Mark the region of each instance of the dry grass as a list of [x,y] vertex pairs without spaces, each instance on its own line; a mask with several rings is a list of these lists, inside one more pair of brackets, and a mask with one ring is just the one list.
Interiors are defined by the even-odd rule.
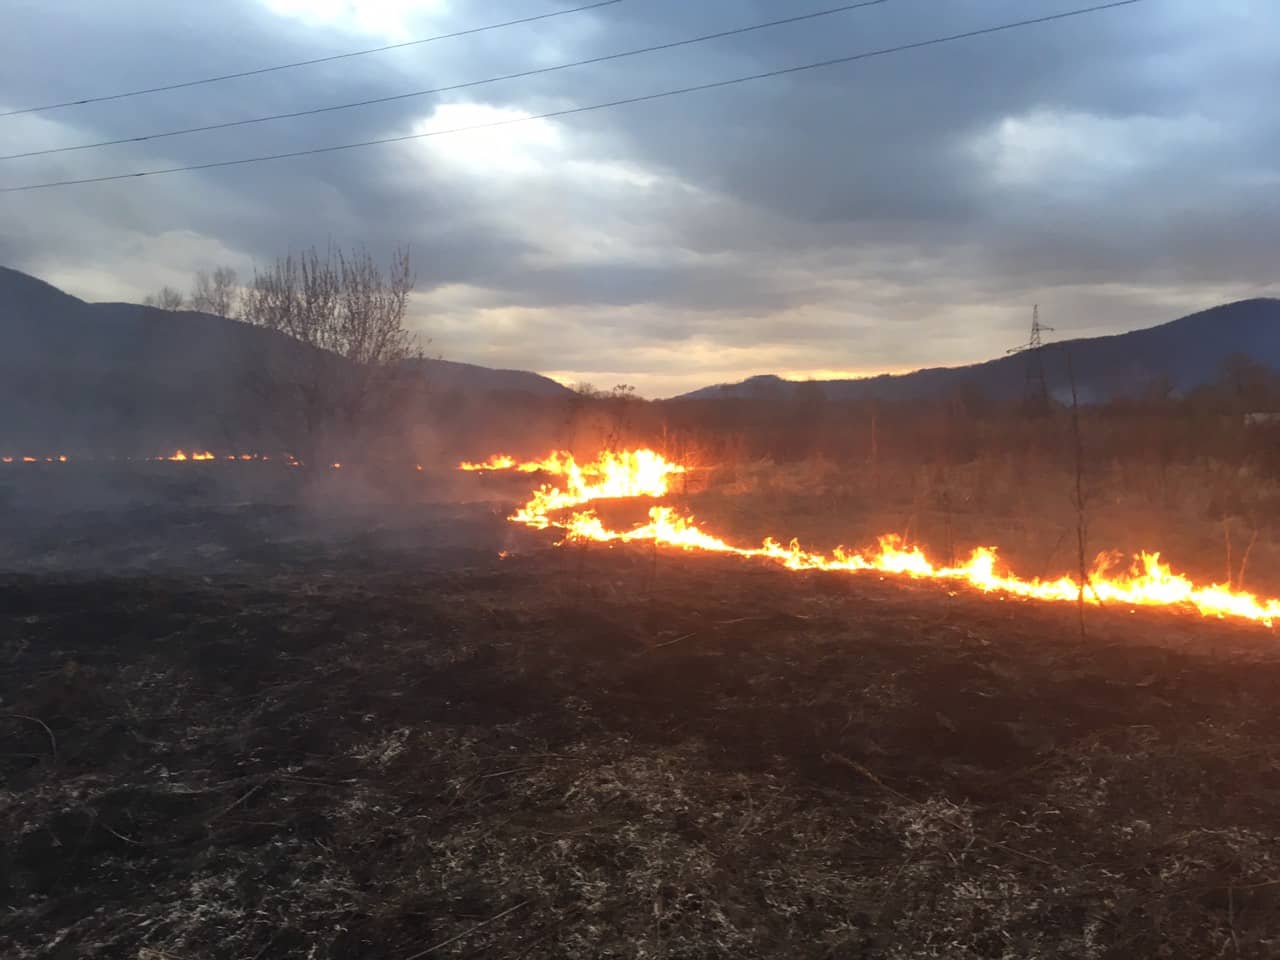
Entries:
[[[1174,614],[1097,613],[1083,642],[1068,611],[861,578],[799,574],[727,560],[659,554],[594,548],[579,556],[509,532],[492,513],[396,512],[323,540],[295,539],[299,517],[226,514],[204,518],[203,536],[229,547],[179,575],[5,577],[0,584],[0,693],[6,711],[39,718],[57,738],[57,759],[37,724],[0,722],[1,951],[5,956],[234,957],[768,957],[1003,958],[1270,957],[1280,950],[1280,868],[1272,836],[1280,815],[1280,667],[1273,634]],[[171,531],[107,528],[85,532],[161,558]],[[266,535],[275,550],[235,553]],[[517,552],[498,562],[497,543]]]

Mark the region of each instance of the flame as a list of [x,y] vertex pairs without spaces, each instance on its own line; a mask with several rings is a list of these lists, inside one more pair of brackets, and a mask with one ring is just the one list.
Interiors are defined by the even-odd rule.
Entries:
[[[77,461],[100,462],[155,462],[188,463],[220,461],[237,462],[271,462],[271,456],[259,453],[235,453],[217,454],[208,450],[196,450],[189,453],[183,449],[177,449],[172,454],[137,458],[113,456],[93,456],[77,457]],[[72,458],[65,454],[35,456],[8,454],[0,456],[0,464],[69,463]],[[305,464],[293,454],[285,453],[282,458],[290,467],[301,467]],[[336,471],[344,466],[342,461],[335,461],[328,466]],[[424,472],[424,467],[420,464],[413,464],[416,472]]]
[[[647,522],[622,531],[607,527],[594,509],[576,510],[593,501],[620,498],[662,498],[668,494],[670,478],[687,470],[650,450],[601,453],[594,462],[579,465],[570,454],[554,453],[540,463],[553,463],[555,468],[537,467],[558,474],[563,480],[544,484],[507,519],[537,529],[557,528],[565,531],[565,541],[648,542],[692,552],[704,552],[766,560],[797,571],[869,572],[963,586],[985,593],[1049,602],[1077,602],[1134,607],[1191,607],[1205,616],[1241,618],[1271,626],[1280,616],[1280,599],[1269,599],[1222,584],[1198,585],[1166,564],[1157,552],[1140,552],[1127,569],[1118,571],[1114,555],[1100,554],[1083,585],[1069,574],[1053,580],[1026,579],[1002,568],[994,546],[977,547],[964,562],[949,567],[930,560],[918,546],[908,546],[897,536],[882,536],[874,548],[858,552],[840,546],[829,554],[803,549],[795,539],[785,544],[769,537],[758,547],[738,547],[700,527],[693,518],[664,505],[650,506]],[[481,464],[460,464],[461,470],[522,470],[523,464],[500,454]]]
[[486,461],[482,462],[476,462],[464,461],[460,463],[458,469],[469,472],[504,470],[513,469],[516,465],[515,458],[505,455],[499,455],[495,454]]
[[575,461],[572,455],[562,451],[554,451],[541,460],[519,461],[510,455],[496,454],[481,462],[464,461],[457,466],[459,470],[470,472],[511,471],[525,473],[544,472],[556,475],[564,475]]
[[602,453],[593,463],[579,466],[570,454],[559,466],[563,469],[564,489],[547,483],[535,492],[530,501],[513,515],[512,520],[540,529],[551,525],[550,514],[586,504],[594,500],[664,496],[668,491],[667,478],[672,474],[684,472],[684,468],[672,463],[650,450]]

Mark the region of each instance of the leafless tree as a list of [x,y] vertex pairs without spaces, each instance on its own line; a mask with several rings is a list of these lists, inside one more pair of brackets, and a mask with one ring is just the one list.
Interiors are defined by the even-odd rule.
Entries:
[[144,299],[144,305],[154,307],[165,310],[174,311],[183,309],[185,301],[181,292],[167,285],[161,288],[157,293],[149,295]]
[[388,416],[413,378],[405,362],[422,356],[416,337],[404,326],[408,298],[414,284],[408,251],[397,251],[385,273],[366,250],[326,252],[323,256],[315,250],[277,260],[271,269],[257,273],[241,297],[242,320],[288,338],[256,356],[249,381],[268,402],[267,408],[288,422],[285,430],[306,462],[324,463],[331,453],[366,442],[371,428]]
[[190,309],[226,318],[235,316],[238,295],[237,284],[237,275],[234,269],[227,267],[218,267],[211,273],[202,270],[196,274],[195,282],[190,298]]

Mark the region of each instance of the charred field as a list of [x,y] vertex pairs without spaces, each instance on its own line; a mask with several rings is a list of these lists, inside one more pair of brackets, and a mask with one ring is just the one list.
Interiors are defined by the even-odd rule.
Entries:
[[1273,630],[1164,611],[1090,610],[1084,637],[1072,607],[1013,601],[869,575],[809,573],[643,546],[552,546],[555,537],[505,524],[506,504],[422,505],[317,518],[303,508],[190,506],[11,517],[0,577],[0,953],[9,957],[767,957],[1269,957],[1280,948],[1280,653]]

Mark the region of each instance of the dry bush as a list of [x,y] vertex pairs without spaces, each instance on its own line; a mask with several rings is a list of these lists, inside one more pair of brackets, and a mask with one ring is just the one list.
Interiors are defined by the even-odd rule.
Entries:
[[305,254],[285,256],[268,271],[257,273],[242,298],[243,319],[293,342],[250,358],[248,383],[281,424],[280,435],[294,438],[306,463],[326,463],[345,448],[365,446],[372,428],[387,421],[412,384],[412,375],[405,362],[421,356],[421,349],[403,321],[414,282],[408,251],[397,252],[385,274],[367,251],[318,253],[314,248]]

